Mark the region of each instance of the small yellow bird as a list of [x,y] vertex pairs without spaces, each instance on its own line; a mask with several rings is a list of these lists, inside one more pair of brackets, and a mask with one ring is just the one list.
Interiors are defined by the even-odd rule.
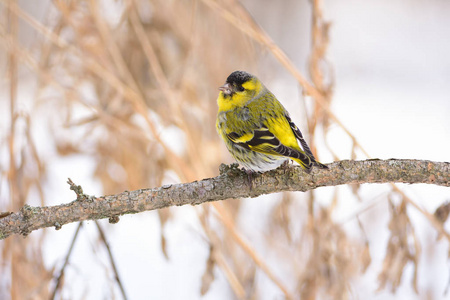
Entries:
[[216,126],[218,132],[224,141],[232,156],[248,170],[250,179],[251,172],[257,171],[262,172],[276,168],[289,159],[293,160],[309,172],[313,165],[327,170],[329,168],[316,160],[298,127],[292,122],[288,112],[277,99],[262,83],[258,78],[244,71],[235,71],[229,75],[224,85],[219,88],[220,92],[217,100],[219,109],[217,117]]

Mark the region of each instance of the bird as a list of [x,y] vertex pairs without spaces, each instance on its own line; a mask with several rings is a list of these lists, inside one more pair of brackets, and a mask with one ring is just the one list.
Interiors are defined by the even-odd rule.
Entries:
[[284,163],[285,164],[292,160],[299,164],[308,174],[314,166],[323,169],[328,169],[328,167],[316,160],[301,132],[292,120],[288,112],[278,100],[264,85],[257,77],[244,71],[234,71],[227,78],[225,84],[219,87],[220,92],[217,99],[218,111],[216,122],[216,129],[233,158],[243,166],[249,177],[251,184],[251,174],[255,172],[263,172],[277,168]]

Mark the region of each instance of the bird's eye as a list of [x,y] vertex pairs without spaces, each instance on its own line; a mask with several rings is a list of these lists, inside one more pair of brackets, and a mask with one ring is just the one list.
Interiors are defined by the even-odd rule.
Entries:
[[246,89],[244,87],[240,86],[238,86],[238,91],[242,92]]

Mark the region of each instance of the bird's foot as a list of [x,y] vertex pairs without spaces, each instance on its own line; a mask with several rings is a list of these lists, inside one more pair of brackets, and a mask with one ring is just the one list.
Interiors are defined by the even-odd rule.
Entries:
[[290,160],[286,160],[277,168],[281,170],[282,170],[285,175],[286,173],[290,168],[290,163],[292,163],[292,161]]
[[293,163],[291,162],[293,161],[288,159],[284,161],[280,166],[280,168],[285,169],[291,168],[289,167],[290,163]]
[[254,171],[251,171],[253,170],[243,168],[243,169],[247,175],[248,183],[250,191],[252,190],[252,184]]

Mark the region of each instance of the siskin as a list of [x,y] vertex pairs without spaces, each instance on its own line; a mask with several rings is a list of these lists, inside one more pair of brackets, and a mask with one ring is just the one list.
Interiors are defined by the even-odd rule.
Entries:
[[224,85],[219,88],[220,92],[217,100],[219,109],[217,117],[216,126],[218,132],[224,141],[231,155],[251,173],[257,171],[262,172],[276,168],[286,161],[292,159],[309,172],[313,165],[327,170],[329,168],[316,160],[298,127],[292,122],[288,112],[277,99],[262,83],[258,78],[244,71],[235,71],[229,75]]

